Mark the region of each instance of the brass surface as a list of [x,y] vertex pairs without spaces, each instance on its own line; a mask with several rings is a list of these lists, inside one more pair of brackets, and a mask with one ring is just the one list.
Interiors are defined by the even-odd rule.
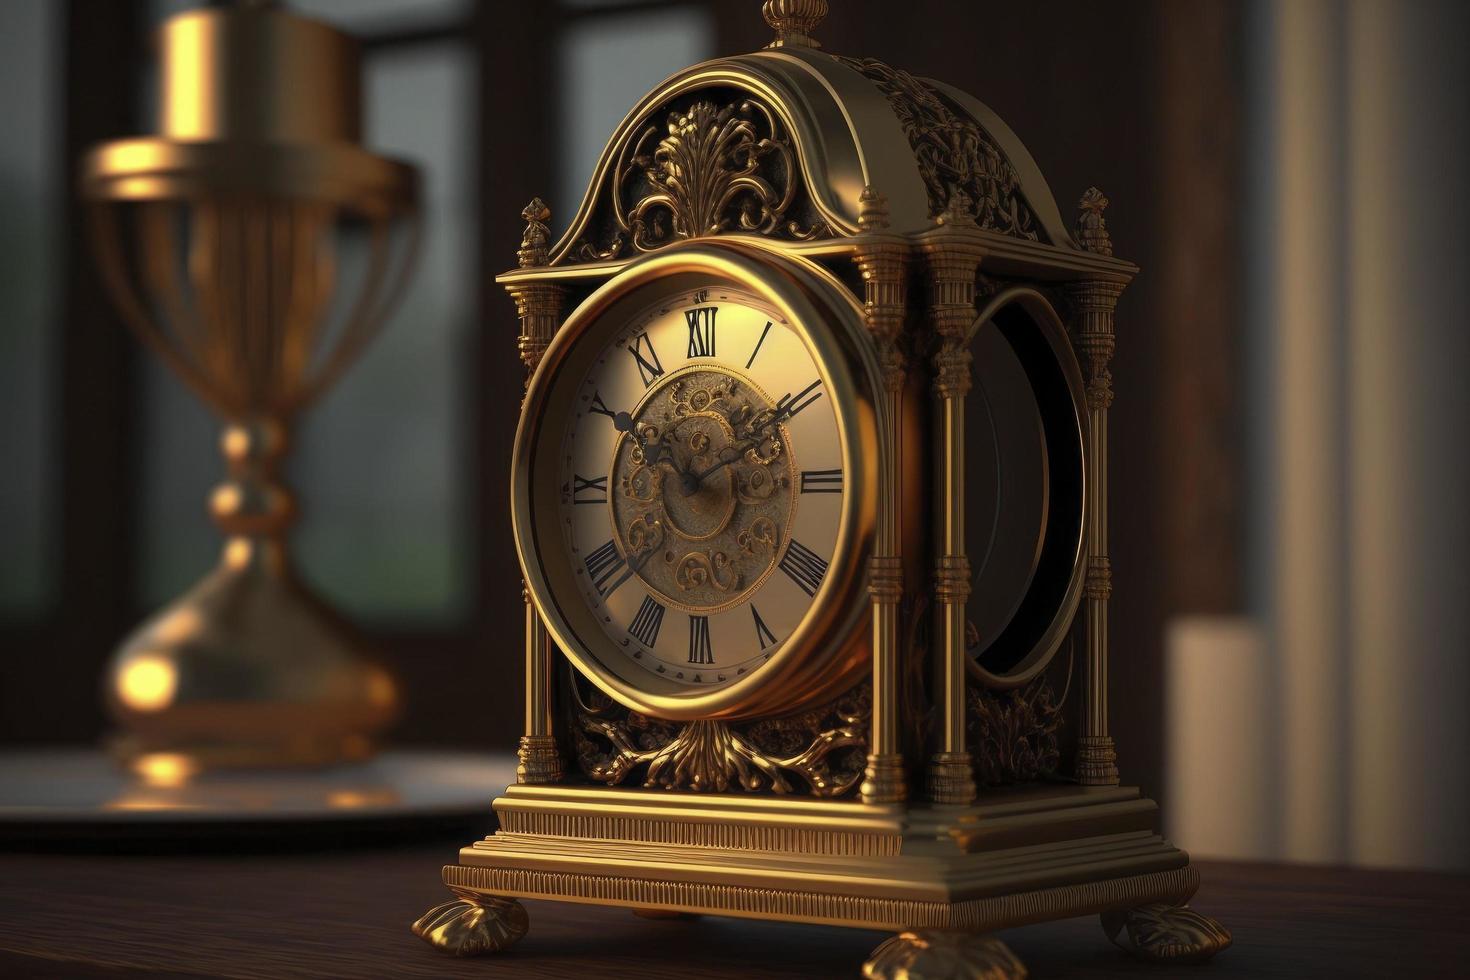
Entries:
[[[1198,886],[1187,856],[1155,833],[1156,805],[1119,785],[1107,719],[1107,426],[1115,301],[1138,268],[1113,256],[1100,191],[1088,191],[1075,227],[1065,223],[1035,162],[1004,121],[966,92],[868,60],[828,56],[811,37],[828,6],[820,0],[769,0],[762,11],[778,37],[764,51],[706,62],[676,73],[637,103],[609,139],[566,234],[549,245],[544,204],[531,203],[517,268],[498,277],[522,312],[521,354],[534,369],[517,436],[512,491],[516,542],[529,593],[527,739],[575,755],[580,777],[510,787],[495,803],[500,831],[463,849],[443,880],[460,894],[607,904],[656,913],[717,914],[895,930],[865,968],[868,976],[1022,976],[1025,970],[1003,946],[978,934],[1055,918],[1103,912],[1110,934],[1151,953],[1184,958],[1211,943],[1209,930],[1174,913]],[[618,667],[557,564],[555,518],[536,502],[555,498],[554,434],[567,410],[557,378],[572,375],[653,297],[717,283],[754,293],[799,326],[840,411],[844,469],[855,490],[828,581],[799,630],[766,667],[727,687],[690,693]],[[1006,342],[1025,419],[1001,412],[994,424],[1024,427],[1038,472],[1008,487],[1041,499],[998,563],[966,551],[966,402],[978,376],[969,354],[980,330]],[[637,550],[635,523],[680,531],[669,575],[651,572],[658,594],[691,610],[718,606],[762,568],[735,570],[730,549],[748,522],[734,488],[715,480],[706,497],[669,509],[626,438],[618,459],[619,484],[645,496],[614,517],[624,549]],[[768,403],[726,374],[693,370],[650,387],[636,424],[662,431],[724,400],[675,442],[686,451],[731,443],[742,412]],[[982,619],[992,636],[975,636],[965,603],[994,603],[997,576],[1007,576],[1006,608]],[[1004,668],[989,670],[972,654],[1004,637],[1021,638]],[[1076,782],[1064,785],[1062,725],[1077,725]],[[702,551],[700,589],[680,595],[678,565]],[[1079,650],[1068,645],[1065,682],[1050,667],[1081,617]],[[1081,718],[1067,717],[1074,656],[1080,662]],[[1013,345],[1007,316],[1025,317],[1028,343]],[[774,487],[797,470],[762,460]],[[551,733],[553,704],[562,704],[569,731]],[[548,669],[558,652],[570,669]]]
[[[622,435],[614,454],[609,483],[612,524],[621,552],[630,559],[652,551],[655,557],[642,563],[636,576],[668,606],[690,612],[713,613],[739,604],[756,591],[772,571],[790,536],[799,479],[794,450],[784,424],[767,432],[758,425],[775,410],[775,401],[748,377],[728,368],[711,366],[680,369],[655,384],[631,414],[633,430]],[[756,443],[689,496],[674,484],[676,474],[645,459],[643,445],[663,439],[678,469],[701,471],[718,462],[730,447]]]
[[936,608],[933,690],[940,709],[938,749],[927,766],[929,798],[938,803],[967,804],[975,799],[976,789],[966,737],[969,658],[966,610],[971,591],[972,571],[965,545],[966,445],[964,427],[964,401],[972,385],[968,332],[975,310],[977,272],[985,252],[954,232],[956,223],[970,219],[974,204],[964,191],[956,190],[944,207],[940,225],[922,237],[928,298],[927,307],[929,326],[939,341],[932,359],[934,393],[938,401],[934,482],[937,514],[934,530],[934,592]]
[[1024,980],[1028,971],[1011,950],[999,939],[960,932],[925,931],[906,931],[881,943],[863,965],[862,974],[865,980]]
[[1011,792],[977,807],[885,807],[808,798],[732,796],[568,787],[514,787],[496,803],[501,831],[462,850],[459,865],[445,868],[446,885],[487,895],[533,897],[876,928],[927,928],[987,931],[1044,919],[1158,902],[1182,904],[1198,883],[1185,855],[1149,831],[1157,809],[1130,789]]
[[[553,643],[523,581],[521,594],[525,607],[524,650],[525,675],[524,724],[518,747],[517,783],[526,784],[557,783],[563,778],[563,759],[554,728],[554,700],[551,677],[556,657]],[[559,324],[566,291],[555,283],[527,282],[508,289],[517,308],[519,323],[517,350],[526,370],[527,386]],[[516,256],[521,269],[534,269],[548,262],[550,208],[539,198],[533,198],[520,213],[526,224]]]
[[868,725],[871,709],[867,688],[862,685],[830,704],[793,715],[743,724],[698,720],[678,725],[644,717],[594,694],[588,705],[574,682],[572,692],[576,702],[578,758],[582,772],[591,779],[614,786],[641,774],[644,787],[722,791],[739,788],[787,793],[803,785],[812,795],[834,797],[846,794],[863,774],[857,760],[868,747]]
[[[116,652],[105,684],[109,708],[123,731],[115,746],[140,772],[161,756],[182,758],[187,768],[326,764],[370,755],[374,738],[398,713],[397,682],[373,659],[358,635],[295,577],[284,543],[297,506],[279,477],[292,423],[299,413],[334,382],[374,336],[406,284],[417,241],[417,175],[411,166],[375,157],[355,144],[359,114],[356,45],[335,30],[262,5],[181,13],[162,27],[161,134],[100,145],[84,161],[80,192],[91,204],[93,238],[108,289],[132,328],[194,393],[226,421],[220,444],[229,474],[210,499],[210,513],[227,538],[221,565],[188,593],[143,624]],[[368,265],[359,294],[344,296],[337,270],[337,238],[347,223],[365,232]],[[348,311],[326,330],[335,307]]]
[[[1085,663],[1082,734],[1078,742],[1076,777],[1087,785],[1117,784],[1119,780],[1115,750],[1108,728],[1107,705],[1108,602],[1111,592],[1108,529],[1107,462],[1108,410],[1114,397],[1109,366],[1115,348],[1114,317],[1116,303],[1126,284],[1117,281],[1084,279],[1070,284],[1069,292],[1076,309],[1075,343],[1086,370],[1089,446],[1086,616],[1085,620],[1087,651]],[[1094,187],[1082,199],[1083,218],[1078,227],[1088,232],[1091,249],[1097,249],[1108,240],[1101,212],[1107,202]]]
[[868,763],[860,790],[864,803],[895,803],[907,798],[908,788],[902,757],[899,714],[900,640],[899,612],[903,593],[903,560],[902,555],[904,392],[909,367],[902,339],[906,309],[908,245],[890,232],[888,199],[870,184],[859,196],[859,236],[855,239],[852,260],[862,278],[864,293],[864,320],[876,354],[880,372],[879,431],[878,449],[881,461],[878,518],[873,555],[869,565],[869,591],[872,603],[873,718]]
[[[1082,451],[1074,477],[1082,486],[1082,508],[1075,537],[1060,543],[1068,551],[1067,576],[1058,600],[1026,655],[1009,671],[1000,675],[985,668],[976,655],[969,658],[968,666],[973,679],[987,689],[1004,690],[1028,685],[1045,670],[1066,639],[1083,598],[1093,515],[1092,496],[1095,449],[1089,439],[1088,410],[1082,372],[1066,327],[1053,304],[1035,286],[1011,286],[989,297],[966,331],[965,342],[968,346],[981,330],[995,330],[994,318],[1010,306],[1020,307],[1027,315],[1033,328],[1039,331],[1064,381],[1070,406],[1067,424]],[[985,568],[978,572],[977,589],[987,587]],[[977,638],[979,651],[996,637],[983,635]],[[1042,486],[1042,492],[1050,497],[1050,487]]]
[[1187,907],[1164,904],[1152,904],[1104,912],[1100,919],[1106,936],[1117,945],[1140,958],[1157,962],[1194,963],[1206,961],[1229,947],[1233,941],[1230,932],[1213,919]]
[[677,241],[734,230],[801,241],[831,235],[830,225],[818,215],[803,220],[798,198],[801,187],[791,143],[777,115],[757,99],[720,103],[702,99],[676,102],[660,125],[646,125],[624,146],[615,168],[609,200],[609,230],[600,237],[584,237],[572,246],[578,259],[598,261],[652,251]]
[[440,951],[459,956],[473,956],[488,952],[502,952],[517,943],[529,929],[529,917],[519,901],[480,895],[470,891],[458,891],[459,899],[432,908],[411,925],[413,933]]
[[765,0],[762,6],[762,13],[767,23],[778,35],[767,47],[797,46],[819,48],[820,44],[811,36],[828,12],[827,0]]
[[[672,720],[721,720],[787,712],[848,689],[869,653],[854,634],[864,617],[862,559],[876,515],[876,411],[865,380],[875,375],[855,304],[830,280],[795,259],[740,244],[710,242],[674,246],[641,259],[591,295],[565,321],[550,344],[532,380],[516,438],[512,469],[512,516],[518,552],[529,594],[559,650],[608,697],[641,714]],[[587,361],[626,316],[663,296],[719,284],[746,290],[783,313],[813,352],[836,415],[847,486],[837,544],[826,576],[805,619],[761,668],[713,690],[691,689],[632,665],[600,628],[585,605],[561,597],[575,597],[574,570],[548,542],[557,541],[560,517],[552,507],[560,481],[558,453],[541,448],[542,432],[561,432],[571,400],[555,396],[563,379],[583,377]]]

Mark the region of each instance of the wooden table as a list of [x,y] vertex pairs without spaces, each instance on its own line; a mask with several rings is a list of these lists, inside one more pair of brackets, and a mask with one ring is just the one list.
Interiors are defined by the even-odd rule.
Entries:
[[[448,896],[438,882],[439,865],[453,858],[458,841],[296,854],[107,856],[72,853],[0,853],[0,977],[128,976],[331,977],[502,977],[593,978],[852,977],[884,933],[711,918],[688,921],[648,921],[623,910],[527,901],[532,931],[513,951],[500,956],[456,961],[432,950],[409,933],[409,922]],[[1206,864],[1196,905],[1234,930],[1235,946],[1206,967],[1169,969],[1135,962],[1106,942],[1094,917],[1010,931],[1002,935],[1038,978],[1069,976],[1126,977],[1470,977],[1470,876],[1355,871],[1259,865]]]

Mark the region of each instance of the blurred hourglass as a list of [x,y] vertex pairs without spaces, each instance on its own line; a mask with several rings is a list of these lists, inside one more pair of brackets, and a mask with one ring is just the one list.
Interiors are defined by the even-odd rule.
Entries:
[[220,416],[226,476],[208,503],[225,540],[221,563],[188,592],[138,628],[118,649],[105,680],[109,707],[120,730],[114,746],[136,771],[328,764],[365,758],[398,710],[398,687],[352,629],[295,576],[285,541],[297,507],[280,474],[295,417],[334,382],[378,331],[408,280],[418,239],[418,174],[411,165],[373,155],[360,146],[359,62],[356,46],[347,36],[263,2],[185,12],[161,27],[160,133],[99,145],[85,161],[81,192],[90,204],[96,250],[109,291],[133,329],[192,392]]

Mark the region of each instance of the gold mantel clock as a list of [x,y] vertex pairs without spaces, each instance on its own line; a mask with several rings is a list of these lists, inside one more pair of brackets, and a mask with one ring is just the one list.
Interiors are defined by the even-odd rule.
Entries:
[[1033,160],[1004,122],[966,93],[876,62],[824,53],[810,35],[827,8],[822,0],[768,0],[764,11],[778,39],[762,52],[700,64],[673,76],[640,102],[610,140],[567,235],[552,245],[539,199],[528,206],[518,268],[499,277],[520,309],[519,350],[530,371],[512,462],[514,535],[526,589],[526,714],[517,783],[495,802],[500,831],[463,849],[443,879],[459,899],[427,912],[414,931],[439,948],[462,954],[505,949],[529,928],[520,897],[603,904],[656,913],[718,914],[894,930],[864,966],[866,976],[1023,976],[1024,968],[990,932],[1025,923],[1099,912],[1113,940],[1153,960],[1204,960],[1230,943],[1224,928],[1184,906],[1198,884],[1186,855],[1156,834],[1156,804],[1120,785],[1107,720],[1107,420],[1115,302],[1137,269],[1112,255],[1101,193],[1089,189],[1069,230]]

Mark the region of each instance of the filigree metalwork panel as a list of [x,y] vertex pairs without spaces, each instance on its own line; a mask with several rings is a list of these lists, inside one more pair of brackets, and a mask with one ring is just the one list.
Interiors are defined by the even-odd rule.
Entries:
[[851,793],[863,776],[871,712],[870,693],[866,683],[821,708],[784,717],[732,723],[703,720],[679,723],[650,718],[624,708],[598,690],[586,690],[578,677],[573,679],[576,755],[582,772],[593,780],[615,786],[638,778],[644,787],[719,792],[736,791],[807,792],[814,796],[837,797]]
[[659,110],[625,146],[615,162],[592,222],[566,254],[578,261],[598,261],[654,250],[681,240],[735,232],[799,241],[830,236],[833,230],[816,211],[805,191],[795,145],[774,111],[759,100],[735,94],[701,92]]
[[977,784],[992,786],[1031,782],[1057,771],[1060,761],[1058,732],[1063,722],[1063,709],[1070,686],[1073,656],[1069,643],[1067,673],[1062,692],[1058,695],[1045,672],[1024,686],[1000,692],[972,684],[967,690],[967,741],[974,763]]
[[877,86],[889,102],[913,150],[926,187],[931,216],[945,222],[971,223],[985,229],[1032,241],[1040,240],[1035,217],[1021,192],[1018,172],[979,124],[952,104],[939,91],[908,73],[876,60],[839,57],[840,61],[857,71]]

